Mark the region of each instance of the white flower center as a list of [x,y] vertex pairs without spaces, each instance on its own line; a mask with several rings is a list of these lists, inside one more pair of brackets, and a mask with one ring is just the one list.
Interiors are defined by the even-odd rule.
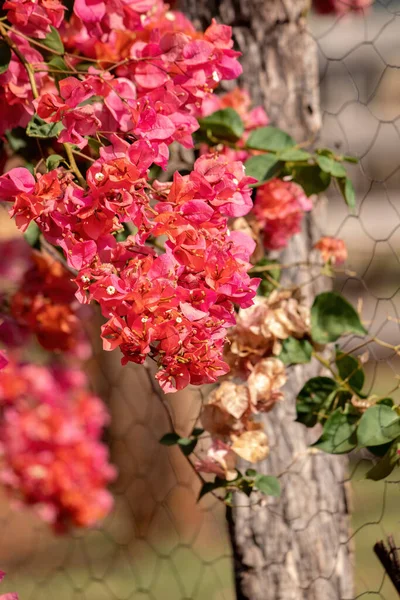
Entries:
[[106,288],[106,290],[107,294],[111,296],[115,294],[116,290],[114,286],[111,285]]

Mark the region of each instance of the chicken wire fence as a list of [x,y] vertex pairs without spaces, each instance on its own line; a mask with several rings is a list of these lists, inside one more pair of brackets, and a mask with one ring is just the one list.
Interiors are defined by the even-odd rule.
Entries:
[[[234,598],[231,552],[225,523],[223,506],[213,498],[196,503],[199,487],[198,481],[179,450],[162,447],[157,440],[170,429],[164,399],[158,392],[150,373],[140,366],[121,367],[117,353],[103,353],[98,347],[88,368],[95,388],[111,409],[112,423],[108,436],[113,460],[120,472],[114,487],[115,509],[100,528],[57,538],[27,511],[14,511],[4,497],[0,505],[0,566],[9,573],[4,590],[18,591],[22,600],[126,600],[230,600]],[[335,191],[329,193],[329,216],[326,234],[344,238],[349,250],[348,271],[337,278],[335,284],[351,301],[362,303],[362,315],[373,334],[392,345],[398,344],[400,323],[400,207],[400,2],[377,0],[369,14],[332,18],[312,16],[309,27],[319,49],[323,128],[318,143],[358,157],[360,163],[351,168],[351,176],[355,184],[358,202],[356,215],[349,215]],[[339,536],[338,561],[341,547],[350,543],[355,550],[355,589],[352,598],[372,598],[393,599],[398,596],[373,552],[374,543],[392,533],[400,539],[398,510],[399,500],[399,482],[393,477],[380,483],[363,480],[367,458],[349,463],[347,486],[351,486],[352,531]],[[396,388],[400,371],[400,358],[392,349],[374,346],[366,367],[368,384],[375,393],[400,398]],[[193,389],[169,397],[170,408],[178,431],[184,433],[196,420],[202,400],[200,391]],[[305,486],[309,456],[304,456],[293,462],[293,473],[303,473]],[[317,514],[302,527],[318,537]],[[321,578],[328,581],[335,568],[334,564],[329,572],[321,572]],[[293,520],[293,535],[300,535],[299,530]]]

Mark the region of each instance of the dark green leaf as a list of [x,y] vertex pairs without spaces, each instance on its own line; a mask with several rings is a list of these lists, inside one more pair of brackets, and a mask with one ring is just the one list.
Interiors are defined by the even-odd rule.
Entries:
[[45,38],[41,40],[41,43],[50,49],[56,52],[60,53],[64,53],[64,46],[58,31],[54,26],[50,26],[51,31]]
[[305,161],[309,160],[312,156],[310,153],[300,149],[294,148],[290,148],[285,150],[279,155],[279,160],[287,162],[296,162]]
[[317,442],[313,443],[313,447],[317,448],[331,454],[341,454],[349,452],[355,448],[357,444],[356,430],[357,426],[357,418],[351,415],[343,413],[341,409],[338,409],[331,414],[325,423],[322,435]]
[[189,456],[194,450],[197,444],[198,441],[195,437],[194,439],[190,438],[179,438],[178,442],[177,442],[181,449],[181,450],[185,456]]
[[282,164],[277,158],[275,154],[264,154],[251,157],[245,162],[246,175],[254,178],[261,182],[267,181],[275,176]]
[[350,209],[354,209],[356,205],[356,201],[355,192],[353,185],[350,179],[346,178],[340,178],[342,179],[337,179],[340,190],[346,202]]
[[357,392],[361,392],[365,379],[365,375],[361,365],[358,359],[352,356],[346,354],[340,351],[337,351],[336,356],[336,365],[340,376],[342,380],[346,380],[351,387]]
[[312,354],[313,348],[308,340],[300,340],[290,337],[283,341],[282,348],[279,358],[284,364],[304,364],[310,362]]
[[380,445],[381,446],[373,446],[367,447],[368,451],[375,456],[382,458],[387,452],[391,446],[393,442],[388,442],[388,443]]
[[270,496],[280,496],[281,492],[281,488],[279,480],[276,477],[258,474],[255,479],[254,487],[263,493]]
[[194,428],[191,435],[197,437],[201,436],[204,432],[204,429],[200,428]]
[[60,122],[54,123],[47,123],[42,119],[35,114],[30,121],[27,126],[26,132],[29,137],[42,138],[46,138],[55,137],[59,134],[63,127]]
[[321,170],[318,165],[307,166],[295,166],[292,170],[293,179],[303,188],[307,196],[321,193],[329,187],[331,180],[331,175]]
[[11,50],[10,48],[6,42],[2,40],[0,40],[0,74],[1,74],[5,73],[8,69],[11,58]]
[[311,311],[311,333],[313,340],[319,343],[324,344],[335,341],[344,334],[349,333],[353,333],[364,336],[367,332],[361,323],[358,313],[355,310],[341,295],[333,292],[324,292],[315,298]]
[[269,127],[264,127],[254,130],[250,135],[246,143],[246,147],[253,149],[277,152],[279,152],[291,147],[295,146],[295,140],[285,132],[277,128],[267,126]]
[[341,158],[343,161],[355,164],[358,164],[359,160],[358,158],[352,156],[346,155],[341,156]]
[[24,233],[24,237],[28,244],[32,247],[36,247],[38,246],[38,242],[40,235],[40,230],[36,223],[32,220],[27,229]]
[[169,446],[176,445],[181,437],[177,434],[178,433],[172,432],[166,434],[160,439],[160,443],[164,445]]
[[218,140],[233,142],[238,141],[242,136],[244,132],[244,125],[242,120],[238,113],[233,108],[227,108],[215,112],[210,115],[199,120],[201,130],[206,133],[209,138],[215,138]]
[[399,463],[398,445],[397,441],[394,443],[392,443],[383,458],[366,473],[365,477],[372,480],[377,481],[384,479],[390,475],[394,469]]
[[219,479],[217,477],[216,481],[212,482],[207,482],[203,483],[203,485],[199,493],[198,500],[197,498],[198,502],[202,497],[216,489],[223,487],[221,484]]
[[68,72],[71,69],[67,65],[62,57],[58,56],[53,56],[47,63],[50,71],[54,71],[52,75],[57,82],[69,76]]
[[63,156],[56,154],[51,154],[46,160],[46,167],[48,171],[50,171],[58,167],[60,163],[64,160]]
[[339,389],[337,384],[333,379],[326,377],[315,377],[306,382],[299,394],[297,398],[297,421],[302,423],[308,427],[314,427],[316,423],[323,420]]
[[371,406],[361,417],[357,431],[358,447],[380,446],[400,436],[400,419],[396,412],[384,404]]
[[316,161],[320,168],[325,172],[335,177],[340,178],[346,177],[346,171],[343,165],[333,159],[326,156],[320,156],[316,155]]
[[245,473],[247,477],[253,477],[253,478],[257,476],[257,471],[253,469],[249,468],[250,469],[247,469]]

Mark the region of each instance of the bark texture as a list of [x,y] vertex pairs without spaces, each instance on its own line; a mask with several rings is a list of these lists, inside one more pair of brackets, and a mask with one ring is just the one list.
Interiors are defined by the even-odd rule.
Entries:
[[[283,493],[280,499],[267,499],[263,506],[251,506],[248,499],[241,496],[228,519],[235,564],[235,575],[238,600],[343,600],[353,597],[352,570],[352,555],[349,540],[348,498],[345,484],[347,463],[345,459],[307,451],[308,446],[320,435],[317,431],[310,431],[295,422],[295,397],[305,381],[319,372],[316,368],[294,367],[287,387],[285,401],[264,418],[271,445],[271,457],[261,466],[266,474],[286,474],[282,477]],[[203,28],[213,17],[233,27],[237,48],[243,52],[243,74],[241,84],[247,87],[256,105],[264,105],[272,123],[285,129],[299,141],[313,139],[320,129],[317,52],[316,44],[307,29],[306,14],[309,3],[305,0],[182,0],[179,7]],[[323,206],[319,206],[305,225],[303,233],[295,237],[282,259],[284,263],[307,260],[312,246],[323,222]],[[304,278],[311,275],[294,269],[286,274],[292,283],[304,283]],[[305,285],[304,292],[311,301],[321,283]]]

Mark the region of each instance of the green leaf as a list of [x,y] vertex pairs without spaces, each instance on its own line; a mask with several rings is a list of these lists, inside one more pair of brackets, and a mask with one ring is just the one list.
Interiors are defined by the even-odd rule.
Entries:
[[200,436],[204,433],[204,429],[200,428],[194,428],[191,435],[195,437],[199,437]]
[[196,439],[188,438],[179,438],[177,443],[180,447],[181,450],[185,456],[189,456],[194,450],[197,444],[198,440],[195,438]]
[[357,431],[357,438],[359,447],[379,446],[391,441],[400,435],[400,419],[396,412],[384,404],[380,404],[368,408],[359,421],[359,425]]
[[232,142],[238,141],[242,136],[244,132],[244,125],[242,120],[238,113],[233,108],[227,108],[215,112],[210,115],[199,120],[201,130],[209,137],[227,141]]
[[397,441],[391,445],[387,451],[383,458],[366,473],[365,477],[372,480],[377,481],[384,479],[390,475],[394,469],[399,463],[398,445]]
[[285,132],[277,128],[267,126],[269,127],[264,127],[254,130],[250,135],[246,143],[246,147],[252,149],[279,152],[291,147],[295,146],[295,140]]
[[266,297],[275,289],[280,280],[281,274],[281,269],[279,261],[269,259],[265,257],[256,263],[255,267],[265,267],[267,266],[272,267],[266,270],[255,271],[249,275],[253,277],[261,278],[261,281],[257,291],[258,295]]
[[360,392],[364,384],[365,376],[363,369],[358,359],[340,351],[337,351],[336,356],[336,365],[340,376],[342,380],[346,380],[353,390]]
[[312,354],[313,348],[308,340],[300,340],[290,337],[283,341],[282,350],[278,358],[286,365],[293,364],[304,364],[310,362]]
[[247,469],[245,473],[247,477],[253,477],[253,478],[257,476],[257,474],[258,474],[256,470],[250,468],[248,469]]
[[321,170],[318,165],[308,165],[306,166],[295,166],[292,170],[292,174],[294,181],[302,187],[307,196],[321,193],[329,187],[331,180],[331,175]]
[[28,244],[32,247],[37,247],[39,238],[40,236],[40,230],[37,224],[33,221],[32,220],[28,226],[28,227],[24,233],[24,237]]
[[341,192],[346,202],[350,209],[354,209],[356,205],[356,200],[355,191],[352,183],[350,179],[346,178],[337,179],[338,184]]
[[26,132],[29,137],[42,138],[46,138],[55,137],[59,134],[63,127],[62,123],[59,122],[55,123],[47,123],[42,119],[35,114],[30,121],[27,126]]
[[347,155],[342,155],[341,158],[343,161],[355,164],[357,164],[359,163],[359,159],[355,157]]
[[339,389],[338,385],[333,379],[326,377],[314,377],[306,382],[299,394],[297,398],[297,421],[302,423],[308,427],[314,427],[317,422],[323,420]]
[[173,432],[171,432],[166,434],[159,440],[160,444],[168,446],[172,446],[178,444],[179,439],[180,441],[180,437],[177,433]]
[[281,486],[279,481],[276,477],[258,474],[255,479],[254,487],[263,493],[270,496],[280,496],[281,492]]
[[3,40],[0,40],[0,74],[1,74],[5,73],[8,69],[11,58],[11,50],[7,43]]
[[63,156],[56,154],[51,154],[46,160],[46,167],[48,171],[50,171],[58,167],[60,163],[64,160]]
[[233,483],[215,476],[215,480],[210,482],[204,482],[204,483],[201,489],[198,497],[198,501],[205,495],[215,490],[216,489],[227,487],[227,485]]
[[15,129],[13,130],[7,130],[5,133],[6,138],[9,145],[12,151],[16,153],[25,148],[26,148],[27,144],[26,140],[22,138],[17,135],[18,131],[22,131],[21,130]]
[[279,154],[279,158],[281,161],[294,162],[307,161],[313,156],[308,152],[300,149],[294,148],[290,148],[286,150]]
[[56,80],[57,82],[69,76],[70,76],[67,72],[71,70],[65,62],[61,56],[54,55],[47,63],[50,70],[58,73],[52,73],[52,75]]
[[40,40],[42,44],[49,48],[49,49],[59,53],[64,53],[64,46],[60,36],[56,28],[50,25],[51,32],[42,40]]
[[317,155],[315,159],[321,170],[335,177],[340,178],[346,177],[346,171],[342,164],[338,162],[333,159],[326,156]]
[[346,301],[340,294],[332,292],[325,292],[320,294],[315,299],[311,311],[311,333],[313,340],[319,343],[324,344],[335,341],[344,334],[349,333],[353,333],[364,336],[367,332],[361,322],[358,314],[351,304]]
[[349,452],[355,448],[357,444],[356,430],[357,426],[356,417],[343,413],[341,409],[336,409],[329,417],[325,423],[321,437],[311,446],[332,454],[341,454]]
[[282,164],[278,159],[275,154],[264,154],[251,157],[245,162],[246,175],[254,178],[261,182],[267,181],[275,176],[279,170]]

